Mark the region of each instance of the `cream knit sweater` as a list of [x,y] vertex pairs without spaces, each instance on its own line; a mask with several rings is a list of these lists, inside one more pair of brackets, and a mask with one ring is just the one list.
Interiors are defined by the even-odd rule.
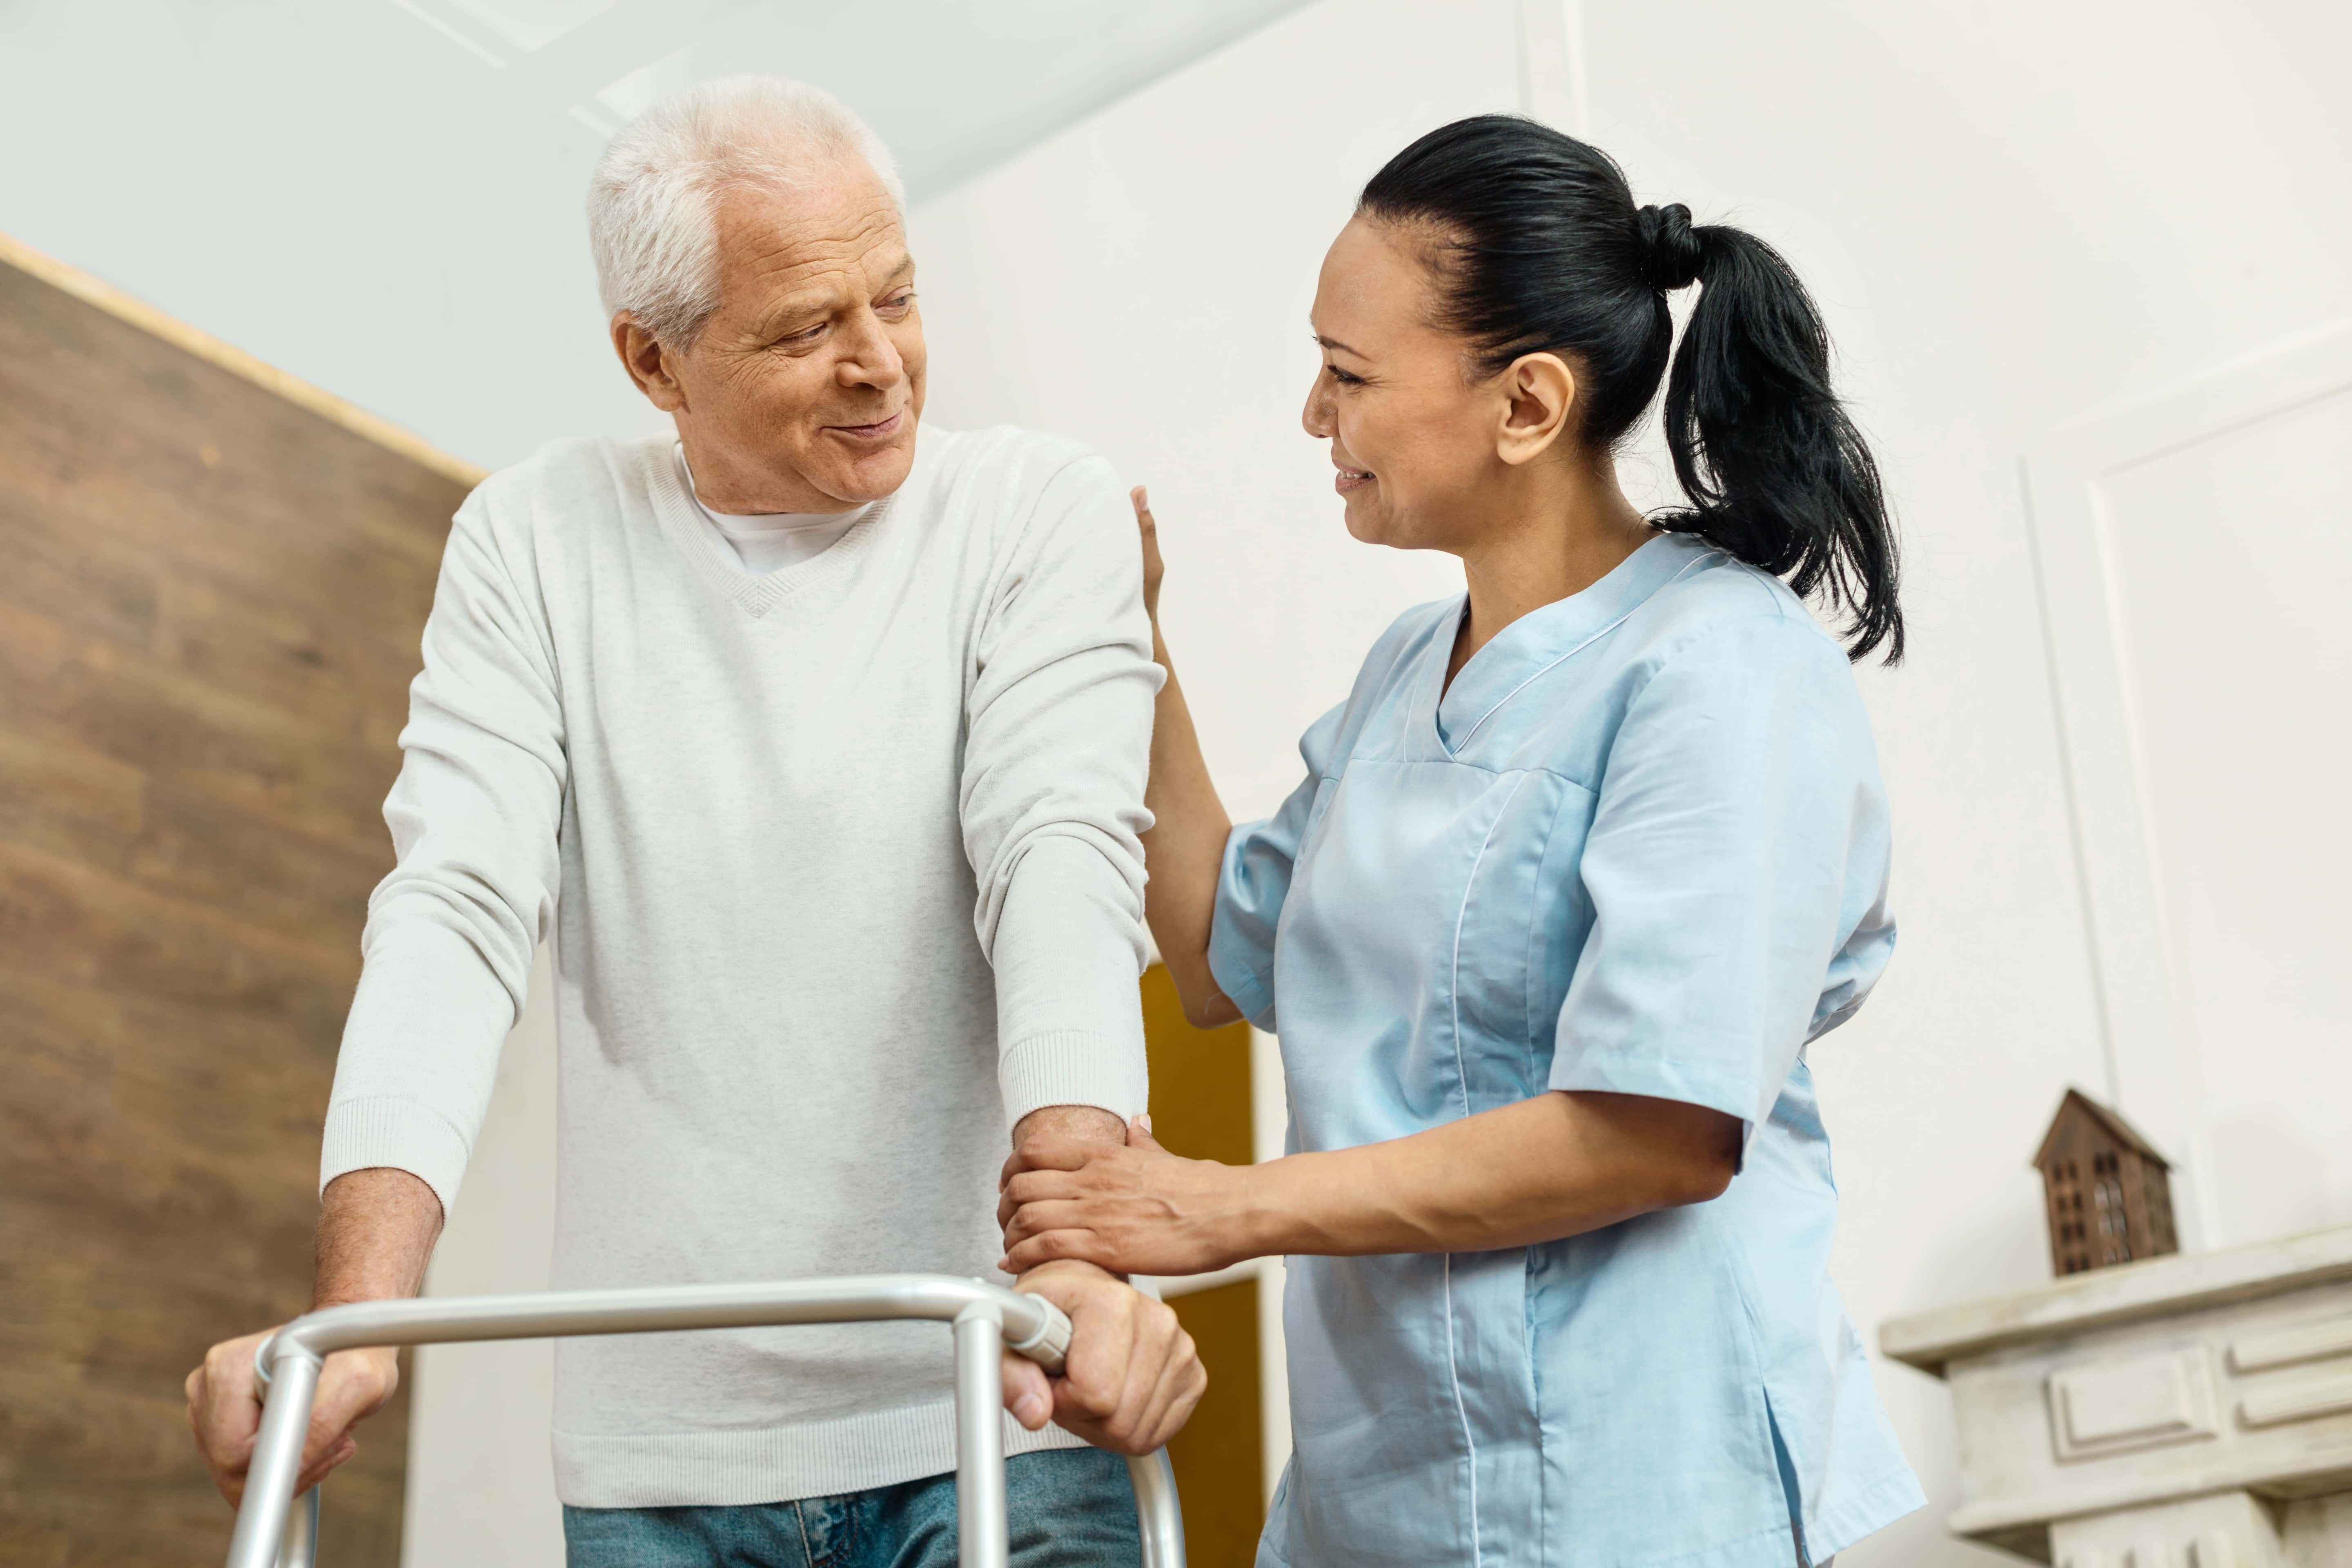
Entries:
[[[1155,689],[1132,518],[1108,465],[1069,442],[1014,430],[923,433],[908,482],[822,554],[762,577],[742,573],[682,488],[669,441],[563,440],[487,480],[457,512],[425,640],[399,780],[385,805],[399,862],[374,894],[327,1124],[320,1181],[369,1165],[409,1169],[453,1201],[541,939],[554,937],[560,1070],[558,1289],[915,1269],[995,1278],[994,1183],[1011,1122],[1049,1103],[1140,1111],[1147,1093],[1140,1021],[1143,791]],[[561,1341],[554,1424],[560,1495],[593,1507],[771,1501],[882,1486],[952,1468],[949,1336],[911,1323]],[[1076,1440],[1007,1428],[1013,1451]]]

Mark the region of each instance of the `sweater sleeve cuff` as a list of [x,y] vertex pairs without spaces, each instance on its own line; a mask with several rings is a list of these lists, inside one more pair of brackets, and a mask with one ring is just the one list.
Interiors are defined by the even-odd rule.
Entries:
[[1147,1076],[1139,1053],[1122,1047],[1109,1037],[1090,1031],[1059,1031],[1031,1036],[1003,1051],[1000,1064],[1000,1079],[1009,1130],[1032,1111],[1046,1106],[1073,1105],[1100,1108],[1127,1121],[1147,1108]]
[[418,1101],[391,1097],[371,1097],[341,1100],[330,1106],[323,1133],[320,1190],[340,1175],[361,1169],[393,1168],[409,1172],[429,1185],[441,1204],[445,1220],[451,1211],[470,1153],[464,1137],[443,1115]]

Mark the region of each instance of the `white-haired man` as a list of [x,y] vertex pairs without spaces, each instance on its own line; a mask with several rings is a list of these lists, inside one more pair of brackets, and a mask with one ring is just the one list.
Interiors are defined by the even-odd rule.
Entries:
[[[920,434],[926,354],[889,159],[850,112],[810,88],[749,79],[703,88],[653,109],[614,140],[591,188],[590,224],[614,348],[642,393],[675,420],[674,439],[559,441],[485,482],[457,512],[425,642],[400,778],[386,805],[399,863],[374,895],[325,1132],[316,1303],[415,1293],[470,1151],[538,942],[553,933],[561,1073],[558,1288],[919,1269],[984,1275],[1002,1255],[992,1213],[1006,1131],[1122,1140],[1146,1093],[1139,1005],[1144,773],[1155,688],[1129,507],[1106,464],[1066,441],[1015,431]],[[560,1341],[554,1455],[572,1564],[949,1563],[954,1554],[945,1338],[909,1324]],[[1009,1489],[1017,1560],[1032,1564],[1136,1561],[1134,1510],[1115,1450],[1147,1452],[1181,1426],[1205,1381],[1169,1310],[1098,1270],[1057,1264],[1021,1281],[1062,1304],[1076,1324],[1067,1376],[1007,1363]],[[255,1337],[217,1346],[188,1381],[192,1421],[224,1492],[237,1495],[257,1415],[249,1387]],[[305,1486],[340,1463],[397,1377],[389,1351],[331,1357],[305,1454]]]

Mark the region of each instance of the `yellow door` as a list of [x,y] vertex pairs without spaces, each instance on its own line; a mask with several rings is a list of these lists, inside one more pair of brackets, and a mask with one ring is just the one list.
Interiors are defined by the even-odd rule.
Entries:
[[[1265,1510],[1258,1281],[1244,1279],[1190,1292],[1169,1281],[1168,1300],[1196,1343],[1210,1378],[1209,1389],[1188,1426],[1169,1447],[1182,1500],[1189,1561],[1198,1568],[1246,1568],[1253,1561]],[[1184,1017],[1172,981],[1163,967],[1155,964],[1141,980],[1151,1087],[1151,1116],[1156,1138],[1173,1153],[1232,1163],[1252,1163],[1251,1029],[1244,1022],[1208,1030],[1195,1028]]]

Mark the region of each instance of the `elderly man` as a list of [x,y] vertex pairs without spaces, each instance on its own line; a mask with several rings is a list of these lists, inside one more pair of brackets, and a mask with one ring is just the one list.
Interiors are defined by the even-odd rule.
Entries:
[[[742,79],[656,106],[614,140],[591,189],[590,224],[614,348],[640,391],[675,421],[675,437],[557,441],[482,485],[455,518],[387,815],[399,862],[374,895],[325,1133],[316,1303],[413,1294],[463,1173],[538,942],[553,933],[562,1082],[555,1284],[566,1288],[914,1269],[990,1275],[1003,1249],[992,1218],[1006,1134],[1120,1140],[1146,1094],[1139,1002],[1144,774],[1155,687],[1129,507],[1107,464],[1068,442],[1006,428],[964,436],[921,428],[926,357],[897,184],[885,151],[845,108],[808,87]],[[572,1564],[951,1562],[952,1448],[944,1340],[919,1325],[560,1341],[553,1446]],[[1136,1562],[1135,1510],[1116,1451],[1148,1452],[1181,1426],[1205,1380],[1169,1310],[1097,1269],[1062,1263],[1024,1277],[1075,1321],[1067,1375],[1007,1363],[1012,1537],[1024,1564]],[[217,1346],[188,1381],[192,1422],[224,1491],[236,1497],[258,1415],[250,1390],[254,1337]],[[305,1455],[305,1486],[339,1464],[397,1376],[389,1351],[331,1358]]]

